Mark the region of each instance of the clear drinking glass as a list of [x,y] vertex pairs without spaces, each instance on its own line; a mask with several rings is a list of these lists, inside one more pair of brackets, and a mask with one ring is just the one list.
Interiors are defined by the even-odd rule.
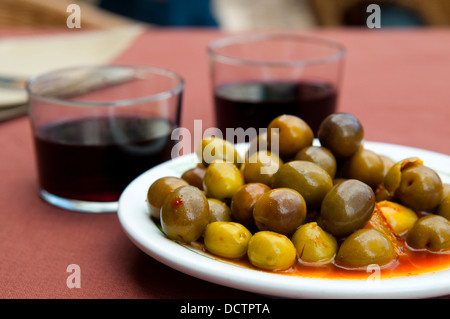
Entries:
[[156,164],[169,160],[174,142],[171,138],[172,129],[179,127],[182,95],[184,84],[183,79],[175,73],[164,69],[146,66],[90,66],[59,70],[30,79],[27,85],[29,95],[30,117],[36,153],[38,177],[41,197],[51,204],[71,210],[87,212],[113,212],[117,210],[120,194],[133,179]]
[[280,114],[291,114],[299,116],[307,122],[316,133],[321,121],[328,115],[336,111],[345,50],[340,44],[319,38],[301,35],[265,33],[261,34],[239,35],[215,40],[209,44],[208,50],[215,106],[216,122],[217,127],[223,132],[228,128],[266,128],[271,120]]

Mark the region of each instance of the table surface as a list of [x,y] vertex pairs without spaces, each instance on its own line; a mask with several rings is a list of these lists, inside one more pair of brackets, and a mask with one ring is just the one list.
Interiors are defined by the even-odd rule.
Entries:
[[[47,204],[38,197],[34,153],[29,122],[26,116],[0,123],[0,298],[263,298],[258,295],[217,285],[188,276],[159,263],[139,250],[126,236],[115,213],[89,214],[66,211]],[[347,48],[345,71],[338,110],[354,114],[363,123],[366,139],[417,147],[450,155],[450,104],[450,91],[448,87],[450,76],[450,29],[408,29],[386,30],[352,29],[324,29],[298,32],[312,34],[340,42]],[[195,119],[203,119],[203,129],[214,125],[212,103],[209,86],[206,46],[209,41],[224,36],[220,31],[212,29],[148,29],[116,59],[113,63],[152,65],[168,68],[179,72],[186,80],[182,120],[182,126],[192,130]],[[81,289],[69,289],[66,284],[69,273],[66,268],[72,264],[79,265],[81,272]],[[0,38],[17,34],[14,30],[0,30]]]

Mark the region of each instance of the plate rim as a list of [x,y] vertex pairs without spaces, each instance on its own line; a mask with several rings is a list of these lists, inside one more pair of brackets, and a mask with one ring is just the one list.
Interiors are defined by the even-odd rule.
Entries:
[[[239,266],[216,258],[203,256],[192,257],[195,252],[189,252],[185,246],[168,239],[150,218],[146,208],[145,199],[140,203],[133,203],[138,209],[130,213],[127,208],[134,196],[134,191],[142,190],[143,184],[149,180],[154,180],[159,176],[165,176],[164,172],[168,170],[168,166],[174,166],[191,160],[195,166],[196,156],[194,152],[176,158],[160,164],[141,174],[126,187],[119,200],[119,206],[117,214],[121,225],[127,236],[138,248],[151,257],[172,268],[188,275],[220,285],[236,289],[269,296],[287,298],[350,298],[354,299],[367,298],[425,298],[436,297],[450,294],[450,269],[437,271],[411,277],[403,276],[371,281],[363,279],[340,279],[314,278],[286,275],[256,270]],[[379,142],[371,142],[365,141],[365,147],[369,149],[395,150],[399,152],[418,152],[429,157],[450,162],[450,156],[440,153],[408,146]],[[154,233],[144,235],[140,230],[143,226],[141,222],[146,219],[150,222],[144,226]],[[245,149],[246,145],[238,145],[239,150]],[[233,276],[229,275],[234,269]],[[215,271],[218,267],[219,272]]]

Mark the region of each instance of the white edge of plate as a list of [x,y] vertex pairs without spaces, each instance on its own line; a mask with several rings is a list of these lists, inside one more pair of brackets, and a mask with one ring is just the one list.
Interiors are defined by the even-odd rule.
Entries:
[[[196,159],[194,154],[189,154],[159,165],[140,175],[124,190],[119,201],[118,218],[126,234],[134,244],[147,254],[162,263],[174,269],[197,278],[228,287],[275,297],[290,298],[350,298],[354,299],[367,298],[424,298],[435,297],[450,294],[450,270],[408,277],[400,277],[378,280],[324,279],[318,278],[307,278],[260,271],[242,267],[222,260],[204,256],[190,250],[186,247],[167,238],[151,220],[148,215],[147,207],[145,202],[146,192],[151,182],[160,177],[174,175],[174,171],[168,167],[182,165],[188,162],[195,163]],[[410,147],[384,143],[370,142],[365,142],[365,148],[390,156],[397,155],[394,160],[399,160],[398,154],[402,154],[402,158],[416,156],[421,158],[427,166],[450,167],[450,157],[442,154]],[[446,171],[447,175],[442,179],[446,182],[450,182],[450,174]],[[240,145],[239,150],[246,149]],[[371,277],[369,272],[366,277]]]

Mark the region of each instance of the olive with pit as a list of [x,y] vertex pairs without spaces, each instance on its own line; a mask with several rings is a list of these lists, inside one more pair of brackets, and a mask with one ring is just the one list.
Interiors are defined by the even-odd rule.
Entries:
[[399,202],[415,211],[420,211],[433,212],[439,205],[443,197],[443,184],[438,174],[432,169],[424,165],[422,161],[418,158],[408,158],[398,162],[389,170],[384,179],[384,184],[386,188]]
[[309,210],[320,207],[322,201],[325,195],[330,191],[333,186],[333,181],[329,174],[323,168],[316,164],[311,162],[295,160],[290,162],[283,164],[276,173],[272,176],[272,188],[290,188],[295,190],[302,195]]
[[293,115],[285,115],[281,115],[273,119],[268,126],[267,131],[267,139],[272,151],[278,145],[279,155],[282,158],[289,158],[294,157],[296,153],[305,147],[312,145],[314,137],[314,133],[310,127],[305,121],[298,117]]
[[248,244],[247,254],[250,262],[256,267],[266,270],[279,271],[288,269],[295,263],[296,257],[296,251],[295,247],[290,239],[284,235],[270,231],[260,231],[253,235]]
[[180,186],[185,186],[189,184],[186,181],[178,177],[168,176],[157,179],[157,180],[151,184],[147,192],[147,206],[150,212],[150,216],[158,220],[160,219],[160,211],[163,201],[167,195],[171,193]]
[[179,187],[165,198],[161,208],[161,214],[160,219],[163,232],[171,239],[184,242],[192,242],[197,240],[203,234],[204,230],[210,219],[210,210],[208,201],[203,192],[193,186],[188,185]]
[[210,210],[210,222],[221,221],[227,222],[232,220],[231,213],[231,211],[228,205],[224,202],[217,199],[212,198],[208,198],[208,202]]
[[206,250],[218,256],[226,258],[235,259],[240,258],[246,255],[249,242],[252,236],[251,232],[241,224],[233,222],[211,222],[206,228],[204,236],[204,242]]
[[235,221],[242,224],[247,227],[251,228],[255,228],[255,223],[253,215],[253,211],[255,203],[262,195],[270,190],[270,187],[264,184],[260,183],[249,183],[240,187],[235,193],[232,197],[230,207],[232,216]]
[[292,241],[297,251],[297,255],[300,261],[307,264],[323,264],[332,261],[337,251],[338,246],[335,238],[330,234],[326,232],[315,222],[310,222],[299,227],[292,237]]
[[226,199],[230,199],[237,190],[244,184],[244,180],[242,175],[238,168],[232,163],[224,162],[216,160],[208,166],[203,179],[203,189],[208,197],[210,197],[222,200]]
[[373,229],[359,229],[346,238],[342,243],[335,258],[336,265],[345,268],[363,268],[373,264],[380,266],[384,266],[397,258],[395,251],[391,242],[385,235],[378,231]]
[[342,182],[336,185],[328,192],[323,200],[317,222],[325,230],[335,236],[346,236],[363,227],[370,219],[373,213],[375,206],[375,196],[373,190],[366,184],[358,180],[350,179]]
[[359,120],[351,114],[347,113],[335,113],[326,117],[320,124],[318,132],[318,138],[322,146],[330,150],[336,158],[344,158],[350,156],[360,149],[364,135],[364,130]]
[[411,167],[402,170],[400,185],[395,192],[395,196],[406,206],[416,211],[422,211],[433,212],[441,202],[442,198],[442,183],[438,174],[430,168],[422,165]]
[[333,154],[327,149],[323,147],[317,146],[310,146],[302,149],[295,155],[295,160],[300,160],[312,162],[318,165],[324,169],[328,172],[331,178],[334,178],[336,173],[337,167],[337,163],[335,158]]
[[433,252],[445,252],[450,251],[450,221],[439,215],[426,215],[419,219],[408,233],[406,240],[409,247],[419,250],[427,250]]
[[375,189],[382,183],[384,179],[385,171],[384,163],[380,156],[374,152],[367,149],[361,148],[356,152],[348,158],[344,160],[342,171],[344,177],[351,179],[356,179],[362,181],[370,186]]
[[243,172],[244,179],[246,183],[262,183],[270,186],[272,176],[276,173],[283,162],[277,155],[268,151],[259,151],[251,155],[247,160],[244,165]]
[[277,188],[269,191],[260,196],[256,202],[253,209],[253,215],[255,223],[259,230],[269,230],[289,236],[293,234],[298,227],[303,223],[306,217],[307,210],[305,201],[301,195],[295,190],[286,188]]

